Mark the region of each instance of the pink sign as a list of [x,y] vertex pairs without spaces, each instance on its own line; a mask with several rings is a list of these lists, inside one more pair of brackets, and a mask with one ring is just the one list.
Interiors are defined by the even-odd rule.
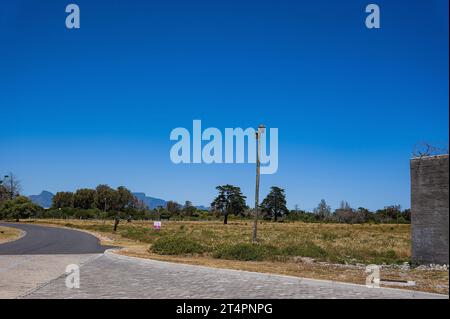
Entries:
[[161,226],[161,221],[154,221],[153,229],[154,228],[156,230],[160,230]]

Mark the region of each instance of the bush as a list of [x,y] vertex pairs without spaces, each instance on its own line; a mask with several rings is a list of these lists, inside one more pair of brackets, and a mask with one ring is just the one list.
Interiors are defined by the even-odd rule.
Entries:
[[6,219],[19,221],[19,219],[24,218],[28,218],[43,210],[43,208],[33,203],[29,198],[22,196],[17,196],[16,198],[6,201],[2,204],[0,209],[1,215],[0,214],[1,219]]
[[250,261],[258,261],[272,257],[276,255],[276,248],[272,246],[267,246],[255,244],[245,243],[241,243],[239,244],[222,246],[214,252],[213,257],[223,259],[239,260]]
[[292,245],[284,247],[281,251],[281,254],[288,256],[296,256],[316,258],[323,258],[327,256],[327,252],[319,246],[311,242],[305,242],[305,243],[297,245]]
[[168,237],[164,237],[157,239],[150,249],[154,252],[163,255],[178,255],[189,254],[202,253],[207,251],[206,247],[196,241],[183,236],[170,236]]

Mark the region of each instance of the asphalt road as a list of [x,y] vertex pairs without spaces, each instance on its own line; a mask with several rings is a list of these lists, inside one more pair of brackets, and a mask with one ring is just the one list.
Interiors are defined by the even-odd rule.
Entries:
[[1,226],[18,228],[26,232],[25,236],[15,241],[0,244],[0,255],[27,255],[60,254],[91,254],[102,253],[111,246],[102,246],[96,237],[84,232],[68,229],[59,228],[34,225],[27,223],[0,223]]

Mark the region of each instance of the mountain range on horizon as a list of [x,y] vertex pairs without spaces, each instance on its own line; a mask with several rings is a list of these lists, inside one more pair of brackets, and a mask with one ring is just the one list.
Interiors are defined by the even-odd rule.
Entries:
[[[132,194],[139,200],[140,200],[151,209],[157,208],[158,206],[166,207],[167,201],[163,199],[148,196],[143,192],[133,192]],[[29,195],[28,198],[34,203],[42,207],[47,208],[51,207],[54,194],[48,191],[44,190],[38,195]],[[202,210],[208,209],[207,207],[200,205],[195,207]]]

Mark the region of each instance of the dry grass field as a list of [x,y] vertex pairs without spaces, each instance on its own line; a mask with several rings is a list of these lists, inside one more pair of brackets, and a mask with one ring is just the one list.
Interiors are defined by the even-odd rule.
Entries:
[[[311,278],[335,280],[363,284],[365,280],[365,265],[374,264],[399,265],[410,260],[410,225],[382,224],[347,225],[341,224],[311,224],[299,222],[274,223],[265,221],[258,224],[258,245],[251,244],[252,221],[231,220],[227,226],[219,221],[163,221],[161,231],[153,230],[153,222],[146,221],[120,222],[118,231],[113,233],[113,221],[51,220],[40,220],[35,222],[86,230],[95,234],[101,238],[104,244],[115,245],[125,247],[120,253],[133,256],[217,267],[284,274]],[[382,268],[382,279],[416,281],[416,286],[408,288],[448,294],[448,271],[414,269],[406,269],[396,266],[387,266]]]
[[14,228],[0,226],[0,244],[6,242],[12,241],[18,239],[22,235],[22,231],[19,230]]

